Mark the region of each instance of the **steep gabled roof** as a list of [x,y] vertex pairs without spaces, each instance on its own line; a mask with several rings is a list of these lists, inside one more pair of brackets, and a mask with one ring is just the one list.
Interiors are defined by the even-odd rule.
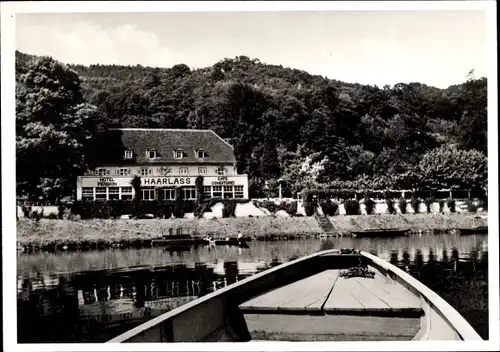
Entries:
[[[112,152],[107,152],[105,158],[102,154],[99,161],[101,163],[129,163],[123,158],[125,150],[132,150],[134,158],[132,162],[140,164],[151,164],[176,163],[180,164],[189,163],[232,163],[236,162],[233,147],[212,131],[208,130],[176,129],[132,128],[109,129],[106,137],[109,143],[120,144],[119,146],[115,145],[111,148]],[[155,150],[157,155],[156,160],[151,160],[146,156],[147,150]],[[182,149],[184,156],[182,159],[174,159],[174,150]],[[204,150],[207,154],[204,159],[197,158],[197,150]]]

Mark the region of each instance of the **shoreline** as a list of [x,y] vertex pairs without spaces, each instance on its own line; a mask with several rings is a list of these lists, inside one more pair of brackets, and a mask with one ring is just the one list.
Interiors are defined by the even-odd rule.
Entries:
[[[27,252],[36,251],[98,250],[111,248],[144,247],[152,247],[151,240],[168,233],[169,229],[181,229],[183,234],[188,233],[195,237],[202,237],[215,234],[222,237],[235,237],[239,231],[257,241],[267,241],[318,238],[323,232],[314,217],[284,217],[264,216],[262,217],[252,217],[205,219],[167,219],[127,220],[104,220],[98,219],[78,221],[42,219],[38,222],[27,219],[20,219],[17,223],[17,244],[18,250]],[[414,233],[446,233],[453,229],[488,225],[488,221],[477,214],[459,214],[398,214],[362,215],[348,216],[344,215],[329,217],[336,231],[336,236],[350,236],[351,232],[365,229],[408,228]]]

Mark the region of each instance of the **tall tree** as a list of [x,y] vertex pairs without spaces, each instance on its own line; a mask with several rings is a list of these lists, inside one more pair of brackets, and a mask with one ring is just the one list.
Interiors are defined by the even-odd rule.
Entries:
[[418,173],[423,181],[428,186],[475,188],[485,188],[487,185],[487,159],[483,153],[476,150],[462,150],[452,147],[447,146],[431,150],[424,155],[418,166]]
[[270,124],[268,124],[264,127],[263,136],[263,145],[261,165],[261,172],[265,179],[267,179],[279,177],[280,173],[280,167],[278,159],[278,155],[275,134]]
[[475,149],[480,151],[487,155],[487,84],[486,79],[475,79],[472,73],[464,85],[466,98],[464,104],[464,110],[459,122],[459,137],[461,147],[465,149]]
[[55,201],[61,197],[71,195],[75,187],[76,178],[85,168],[84,153],[85,143],[92,138],[99,119],[99,115],[95,107],[85,104],[80,89],[80,81],[78,75],[64,65],[48,57],[42,57],[28,64],[26,72],[20,75],[16,87],[16,168],[17,188],[18,194],[25,195],[37,199],[41,198],[51,201]]

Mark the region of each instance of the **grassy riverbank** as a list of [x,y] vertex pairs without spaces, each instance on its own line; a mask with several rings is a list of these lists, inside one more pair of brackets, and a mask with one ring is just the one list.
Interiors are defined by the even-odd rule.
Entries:
[[[322,232],[320,227],[313,217],[269,217],[201,219],[181,219],[163,220],[159,219],[143,220],[85,220],[79,221],[42,219],[38,222],[26,219],[22,219],[17,222],[17,241],[19,247],[29,246],[42,249],[56,249],[65,246],[69,249],[88,248],[105,248],[113,246],[147,245],[148,241],[159,236],[163,233],[167,234],[171,227],[174,231],[181,228],[183,233],[187,232],[193,235],[204,236],[210,234],[224,237],[229,236],[234,236],[239,232],[253,237],[257,240],[267,240],[314,236]],[[352,231],[370,228],[409,228],[413,230],[450,229],[456,228],[487,225],[487,219],[477,218],[477,214],[400,214],[398,215],[383,215],[337,216],[330,218],[336,227],[340,234],[347,235]]]

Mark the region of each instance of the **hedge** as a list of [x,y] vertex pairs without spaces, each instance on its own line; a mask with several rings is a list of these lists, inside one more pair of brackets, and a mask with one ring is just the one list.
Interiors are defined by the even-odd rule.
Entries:
[[278,204],[272,201],[264,200],[265,201],[260,201],[254,200],[253,203],[256,207],[261,208],[267,209],[269,212],[273,214],[280,210],[284,210],[286,212],[291,216],[295,216],[297,213],[297,201],[282,201]]
[[274,214],[277,210],[279,210],[278,206],[275,202],[266,200],[262,201],[253,201],[254,206],[261,208],[267,209],[270,213]]
[[400,196],[398,203],[401,214],[406,214],[407,210],[407,202],[405,198],[401,197]]
[[419,207],[421,202],[419,198],[412,196],[410,202],[412,208],[414,212],[415,213],[419,213]]
[[306,216],[313,216],[315,212],[316,205],[313,199],[314,193],[313,191],[307,191],[303,192],[303,206]]
[[230,199],[225,199],[223,202],[222,217],[225,218],[234,217],[235,215],[236,203],[234,200]]
[[324,214],[328,216],[333,216],[337,214],[338,208],[339,207],[337,203],[329,199],[325,200],[321,200],[319,204]]
[[427,213],[431,213],[432,210],[431,207],[434,202],[434,199],[432,197],[428,197],[424,199],[424,202],[427,208]]
[[318,200],[324,200],[333,198],[336,199],[342,199],[344,200],[361,197],[361,193],[357,191],[351,190],[338,189],[324,190],[319,190],[309,189],[302,192],[304,197],[308,197],[312,200],[315,195]]
[[360,213],[360,204],[358,200],[356,199],[349,199],[344,202],[344,206],[346,213],[346,215],[359,215]]
[[444,209],[444,207],[445,201],[442,199],[440,199],[439,202],[439,212],[442,213],[443,213]]
[[372,215],[374,212],[376,203],[375,202],[372,198],[367,197],[364,201],[365,208],[367,215]]
[[394,200],[391,198],[386,198],[387,210],[388,213],[391,214],[396,214],[396,210],[394,204]]
[[294,216],[297,214],[298,204],[297,206],[297,201],[285,202],[287,201],[282,201],[279,206],[279,209],[282,210],[286,211],[290,216]]
[[449,209],[451,213],[455,213],[456,211],[456,204],[454,199],[452,198],[448,198],[447,200],[447,204]]

